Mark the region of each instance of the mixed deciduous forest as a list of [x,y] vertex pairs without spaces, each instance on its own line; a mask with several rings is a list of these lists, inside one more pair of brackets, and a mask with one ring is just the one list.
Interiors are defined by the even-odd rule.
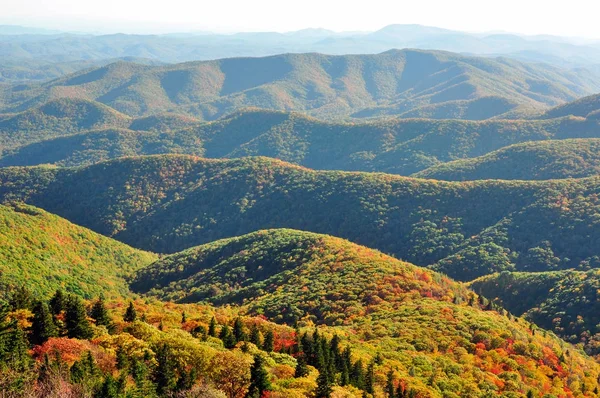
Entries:
[[100,36],[33,31],[0,25],[0,256],[0,398],[532,398],[600,398],[600,159],[600,46],[549,37],[484,36],[428,27],[395,25],[363,34],[309,30],[285,34],[127,35]]

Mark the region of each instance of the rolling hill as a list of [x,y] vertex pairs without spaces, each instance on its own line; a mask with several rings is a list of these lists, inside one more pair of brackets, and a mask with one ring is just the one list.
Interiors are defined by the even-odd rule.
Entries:
[[448,162],[428,168],[413,175],[414,177],[454,181],[479,180],[484,179],[531,180],[539,180],[573,178],[585,177],[600,174],[600,139],[584,139],[553,140],[530,142],[508,146],[480,157]]
[[[3,90],[3,112],[18,112],[57,98],[80,98],[100,102],[130,116],[144,116],[166,112],[184,113],[207,120],[213,120],[246,107],[258,107],[268,109],[301,111],[323,119],[342,119],[351,116],[375,116],[382,113],[400,115],[410,111],[410,116],[423,115],[440,118],[459,117],[483,120],[520,109],[546,109],[600,91],[600,76],[580,70],[571,71],[540,64],[528,64],[501,58],[494,59],[472,57],[437,51],[409,50],[391,50],[380,54],[333,56],[317,54],[287,54],[261,58],[234,58],[160,66],[152,66],[120,62],[66,76],[46,83],[14,86]],[[433,106],[437,111],[427,110]]]
[[505,270],[533,270],[538,271],[576,267],[598,254],[599,228],[598,178],[559,180],[544,182],[479,181],[462,183],[422,180],[383,174],[314,171],[268,158],[246,158],[234,160],[208,160],[182,155],[169,155],[119,159],[82,168],[16,167],[0,169],[0,200],[23,200],[101,233],[146,250],[171,253],[197,245],[262,229],[284,227],[334,235],[389,253],[419,265],[430,265],[456,279],[470,280],[482,275]]
[[[543,328],[551,330],[564,339],[574,344],[582,344],[589,354],[597,356],[600,352],[600,335],[598,310],[599,306],[598,293],[600,286],[600,273],[595,269],[587,271],[569,270],[565,271],[530,273],[506,273],[496,274],[479,278],[469,284],[471,288],[491,298],[496,299],[498,303],[519,316],[523,316]],[[599,260],[597,256],[589,263],[587,268],[596,266]]]
[[546,118],[553,118],[566,116],[570,116],[598,118],[598,111],[600,111],[600,95],[591,95],[566,104],[561,105],[547,111],[543,116]]
[[[375,171],[409,175],[439,164],[455,160],[481,156],[511,144],[540,140],[600,137],[599,120],[569,117],[549,120],[476,121],[407,119],[378,120],[358,123],[324,122],[296,113],[259,110],[247,110],[213,122],[200,122],[195,119],[169,114],[128,120],[120,117],[109,130],[84,131],[74,136],[82,127],[73,122],[63,129],[63,124],[54,124],[55,128],[47,127],[52,123],[28,124],[25,131],[7,126],[21,126],[15,120],[28,120],[28,111],[12,116],[0,123],[4,127],[0,132],[5,148],[0,159],[2,166],[32,165],[47,163],[61,165],[84,165],[125,155],[146,155],[166,153],[182,153],[214,158],[234,158],[248,156],[269,156],[315,169],[358,171]],[[80,118],[88,117],[83,112]]]
[[71,223],[61,218],[34,207],[20,204],[15,204],[8,206],[0,205],[0,282],[2,285],[26,286],[37,295],[48,297],[59,288],[89,298],[101,295],[113,298],[131,295],[125,278],[131,276],[133,272],[155,260],[156,256],[150,253],[140,251]]
[[131,284],[133,290],[140,293],[149,293],[167,301],[192,302],[204,301],[219,305],[228,304],[246,305],[253,314],[262,314],[275,321],[292,324],[309,315],[318,323],[337,324],[351,323],[353,319],[373,312],[393,309],[410,297],[431,297],[447,301],[467,301],[468,291],[449,279],[403,262],[375,251],[334,237],[293,230],[276,229],[255,232],[244,236],[216,241],[165,257],[138,272]]

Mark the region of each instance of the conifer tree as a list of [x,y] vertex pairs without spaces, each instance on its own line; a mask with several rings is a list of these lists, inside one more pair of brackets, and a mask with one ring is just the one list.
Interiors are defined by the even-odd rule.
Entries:
[[228,325],[224,325],[221,329],[219,336],[219,338],[223,341],[224,347],[230,349],[234,347],[235,347],[236,343],[237,343]]
[[97,326],[104,326],[110,331],[112,328],[112,323],[103,299],[99,298],[92,307],[90,315],[95,321]]
[[137,318],[137,313],[135,308],[133,304],[134,303],[130,301],[125,313],[123,319],[126,322],[134,322]]
[[295,375],[294,375],[296,378],[308,376],[309,372],[307,365],[306,354],[302,353],[298,356],[297,360],[297,364],[295,370]]
[[65,308],[66,300],[66,298],[62,290],[58,289],[55,293],[53,297],[51,299],[49,303],[52,314],[56,316],[57,315],[61,313]]
[[319,371],[319,375],[317,379],[317,387],[315,395],[316,398],[330,398],[332,391],[332,387],[330,379],[328,376],[326,369],[321,370],[323,371]]
[[362,362],[360,359],[353,364],[351,373],[350,378],[350,384],[361,390],[364,389],[365,381],[364,370]]
[[261,398],[264,392],[271,390],[271,385],[269,380],[267,371],[265,370],[263,360],[260,355],[255,355],[253,363],[250,370],[250,384],[246,398]]
[[9,305],[13,311],[20,309],[32,309],[34,302],[33,296],[31,292],[25,286],[21,286],[13,291],[10,298]]
[[93,331],[87,317],[87,313],[84,304],[80,298],[74,295],[70,295],[66,300],[65,317],[65,325],[67,332],[67,336],[71,338],[84,339],[89,339],[93,337]]
[[105,378],[98,392],[95,396],[95,398],[119,398],[119,392],[118,383],[112,375],[108,374]]
[[32,321],[30,339],[31,345],[41,345],[50,338],[58,336],[58,331],[48,305],[42,301],[38,301],[34,304],[33,311],[34,315]]
[[233,334],[235,338],[236,342],[245,341],[247,340],[247,336],[244,330],[244,326],[242,321],[241,318],[237,317],[234,322],[233,329]]
[[376,362],[372,361],[368,364],[364,380],[365,380],[364,387],[364,391],[370,394],[374,394],[374,390],[375,376],[374,369],[375,363]]
[[182,312],[181,323],[184,324],[187,322],[187,315],[185,311]]
[[123,346],[119,345],[117,348],[116,353],[116,368],[120,370],[128,368],[129,364],[129,358]]
[[388,397],[389,398],[395,398],[394,374],[393,370],[390,369],[387,375],[386,386],[386,393]]
[[156,350],[156,357],[155,357],[157,364],[153,372],[152,377],[153,380],[156,385],[156,390],[159,395],[166,395],[174,389],[176,385],[175,367],[170,348],[167,344],[161,344]]
[[263,345],[263,350],[267,352],[272,352],[274,349],[274,335],[272,330],[268,330],[265,335]]
[[217,330],[216,332],[217,325],[216,321],[214,317],[212,317],[210,322],[209,325],[208,331],[208,335],[212,337],[217,337]]
[[254,324],[251,329],[250,336],[250,342],[254,344],[258,347],[261,347],[262,342],[261,339],[261,335],[257,325]]

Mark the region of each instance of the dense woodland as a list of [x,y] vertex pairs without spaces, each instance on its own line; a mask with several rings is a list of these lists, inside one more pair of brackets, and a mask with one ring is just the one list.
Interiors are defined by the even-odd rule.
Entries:
[[[94,40],[48,41],[48,53],[75,47],[88,54],[86,61],[66,57],[59,63],[0,61],[0,107],[0,398],[297,398],[532,398],[600,398],[600,252],[600,100],[600,75],[595,69],[560,66],[424,50],[393,50],[374,55],[286,54],[260,58],[238,58],[170,64],[141,58],[112,61],[96,56],[111,47],[121,57],[130,38],[98,48]],[[0,26],[0,53],[38,53],[40,42],[32,35],[30,45],[22,48],[18,37],[3,39]],[[177,58],[172,41],[155,38],[139,45]],[[397,27],[379,33],[376,43],[405,31]]]

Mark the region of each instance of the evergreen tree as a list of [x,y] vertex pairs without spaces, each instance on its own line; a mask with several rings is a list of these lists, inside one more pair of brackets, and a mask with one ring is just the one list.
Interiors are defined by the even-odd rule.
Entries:
[[134,303],[130,301],[129,305],[125,312],[123,320],[126,322],[134,322],[137,318],[137,313],[135,308],[133,304]]
[[393,370],[390,369],[387,375],[386,386],[386,393],[388,397],[389,398],[395,398],[394,374]]
[[98,392],[95,396],[97,398],[119,398],[119,388],[117,380],[115,380],[113,376],[109,374],[105,378]]
[[271,390],[271,385],[269,380],[267,371],[265,370],[263,360],[261,356],[255,354],[253,363],[250,370],[250,385],[246,397],[251,398],[261,398],[264,392]]
[[268,330],[265,335],[265,336],[263,344],[263,350],[268,352],[272,352],[274,349],[274,335],[272,331],[273,330]]
[[32,309],[34,303],[34,299],[32,293],[25,286],[21,286],[13,291],[10,298],[9,305],[13,311],[20,309]]
[[192,368],[189,372],[184,369],[180,370],[180,375],[177,381],[175,389],[177,391],[183,391],[188,390],[192,388],[197,378],[197,372],[195,368]]
[[32,345],[41,345],[50,338],[58,336],[58,332],[48,305],[42,301],[38,301],[34,304],[33,311],[34,314],[31,328],[30,341]]
[[353,364],[350,376],[350,384],[361,390],[364,389],[365,383],[364,368],[361,360],[360,359]]
[[90,314],[91,318],[95,320],[97,326],[105,326],[108,330],[112,330],[112,323],[103,299],[99,298],[92,307]]
[[241,318],[237,317],[234,322],[233,329],[233,334],[235,338],[236,342],[245,341],[247,340],[247,336],[244,330],[244,326],[242,321]]
[[28,352],[28,343],[25,332],[18,324],[16,320],[12,320],[9,324],[8,330],[6,330],[6,343],[4,347],[6,350],[4,355],[0,355],[0,362],[7,364],[10,369],[20,372],[24,372],[30,368],[32,362]]
[[324,368],[322,372],[321,370],[317,379],[317,387],[315,395],[316,398],[330,398],[332,391],[332,387],[330,379],[327,374],[327,372]]
[[303,377],[307,376],[309,374],[309,370],[308,370],[306,357],[304,353],[302,353],[298,356],[297,360],[297,364],[295,370],[295,376],[296,378]]
[[221,329],[219,336],[219,338],[223,341],[224,347],[230,349],[234,347],[235,347],[236,343],[235,337],[233,335],[228,325],[224,325]]
[[87,317],[87,313],[84,304],[80,298],[71,294],[66,301],[65,316],[65,325],[67,332],[67,336],[71,338],[84,339],[89,339],[93,337],[93,331]]
[[184,324],[187,322],[187,315],[185,311],[182,312],[181,323]]
[[117,346],[116,355],[116,368],[120,370],[128,368],[129,364],[129,357],[126,352],[122,345]]
[[217,330],[216,332],[217,325],[216,321],[214,317],[212,317],[210,322],[209,325],[208,331],[208,335],[212,337],[217,337]]
[[60,290],[60,289],[56,291],[54,295],[51,299],[49,303],[50,305],[50,309],[53,315],[57,315],[61,313],[65,308],[66,300],[65,296],[62,290]]
[[526,396],[528,398],[534,398],[534,394],[532,390],[528,390]]
[[159,395],[165,395],[170,392],[175,388],[175,367],[170,348],[167,344],[161,344],[156,350],[156,357],[155,357],[157,364],[153,372],[152,377],[153,380],[156,385],[156,390]]
[[376,362],[372,361],[368,364],[364,380],[365,380],[364,386],[364,390],[368,393],[370,394],[374,394],[374,390],[375,376],[374,369],[375,363]]
[[250,342],[254,344],[258,347],[261,347],[262,342],[261,339],[261,335],[259,330],[256,324],[254,324],[251,329],[250,336]]

